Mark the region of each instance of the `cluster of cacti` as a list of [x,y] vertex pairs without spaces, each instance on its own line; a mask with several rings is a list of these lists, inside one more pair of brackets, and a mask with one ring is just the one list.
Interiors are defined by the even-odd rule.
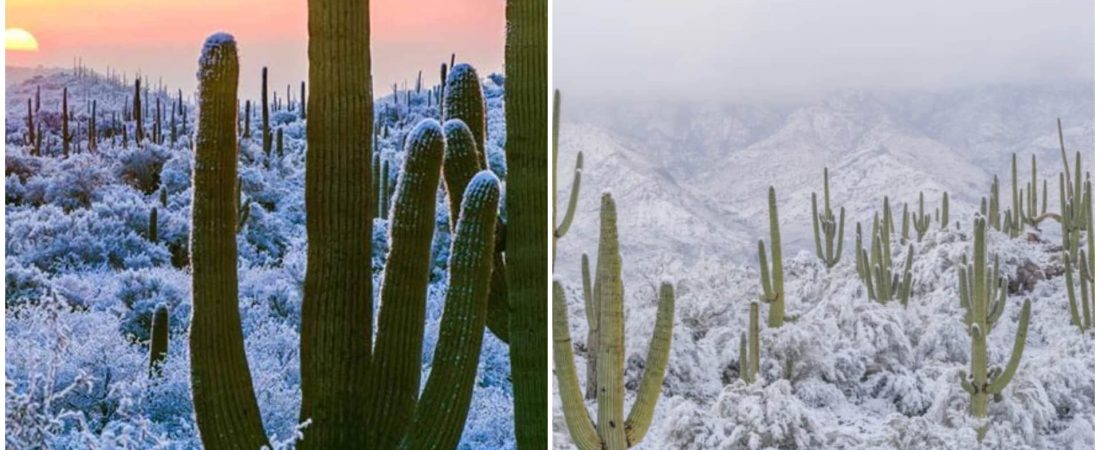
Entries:
[[774,187],[769,187],[768,196],[770,233],[772,260],[772,266],[769,272],[767,253],[763,239],[758,241],[758,255],[760,266],[760,275],[762,288],[761,301],[769,305],[768,326],[774,328],[782,326],[785,319],[785,307],[782,256],[782,252],[776,195]]
[[[967,265],[965,255],[959,271],[960,300],[965,312],[964,323],[968,328],[971,339],[971,366],[969,374],[960,370],[961,385],[970,396],[970,411],[975,418],[983,418],[987,416],[989,396],[993,395],[995,400],[999,400],[1001,393],[1014,376],[1022,356],[1027,334],[1031,306],[1030,299],[1026,300],[1021,312],[1013,349],[1007,365],[1003,368],[989,366],[986,340],[1004,311],[1007,298],[1007,280],[1000,275],[996,256],[992,267],[987,266],[986,241],[987,224],[985,218],[976,218],[973,227],[973,264]],[[985,425],[978,429],[979,441],[985,436]]]
[[[1012,181],[1013,197],[1012,222],[1020,229],[1024,224],[1034,227],[1045,218],[1050,217],[1047,212],[1047,182],[1043,180],[1040,206],[1036,157],[1033,153],[1031,160],[1031,178],[1024,189],[1018,189],[1017,164],[1017,158],[1015,152],[1012,157]],[[1017,235],[1023,230],[1015,230]]]
[[760,350],[759,303],[755,301],[750,303],[749,328],[748,334],[742,332],[740,340],[738,365],[740,373],[740,379],[746,383],[750,384],[755,383],[760,369]]
[[[862,226],[857,223],[856,244],[857,272],[864,284],[869,298],[884,304],[894,300],[899,301],[903,306],[907,306],[912,291],[912,267],[914,247],[910,243],[904,267],[899,273],[894,267],[892,260],[892,251],[891,228],[888,220],[882,218],[876,212],[873,221],[870,256],[862,245]],[[888,201],[884,199],[885,211],[888,211]]]
[[819,258],[823,261],[827,268],[831,268],[839,262],[842,254],[845,217],[845,208],[841,208],[840,213],[839,226],[830,204],[828,168],[824,169],[824,205],[823,214],[818,212],[816,192],[812,194],[812,217],[816,251]]
[[1082,165],[1080,152],[1076,152],[1074,171],[1070,173],[1070,167],[1063,139],[1060,118],[1058,122],[1059,140],[1063,165],[1063,171],[1059,176],[1059,187],[1060,219],[1062,230],[1063,249],[1069,254],[1071,263],[1076,265],[1081,236],[1082,230],[1087,234],[1088,266],[1094,268],[1094,241],[1092,227],[1092,186],[1091,175],[1086,172],[1082,177]]
[[624,420],[625,388],[623,377],[625,360],[622,265],[619,247],[615,204],[610,194],[605,193],[601,200],[599,249],[593,307],[598,331],[597,370],[596,379],[588,378],[588,384],[596,380],[598,410],[596,421],[592,420],[587,410],[575,368],[563,288],[556,280],[553,287],[553,308],[554,358],[563,411],[568,428],[575,444],[582,450],[624,450],[635,445],[643,439],[651,423],[664,378],[670,350],[675,302],[673,288],[669,282],[661,282],[657,318],[637,396],[628,416]]

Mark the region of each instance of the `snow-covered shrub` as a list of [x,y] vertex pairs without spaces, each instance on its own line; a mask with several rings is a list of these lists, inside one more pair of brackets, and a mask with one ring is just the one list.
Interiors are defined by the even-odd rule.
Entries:
[[160,186],[161,171],[166,161],[172,156],[170,150],[163,146],[147,143],[140,146],[133,146],[129,148],[120,150],[114,168],[115,175],[121,180],[138,190],[147,194],[153,193]]

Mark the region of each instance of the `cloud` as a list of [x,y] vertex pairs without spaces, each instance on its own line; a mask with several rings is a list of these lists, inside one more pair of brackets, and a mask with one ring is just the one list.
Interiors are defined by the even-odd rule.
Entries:
[[1048,83],[1093,80],[1093,2],[1083,0],[1040,2],[1025,0],[912,1],[842,0],[814,2],[737,0],[701,0],[673,2],[655,0],[611,1],[556,0],[553,20],[554,84],[576,96],[615,98],[769,99],[790,100],[851,88],[871,90],[935,89],[1006,83]]

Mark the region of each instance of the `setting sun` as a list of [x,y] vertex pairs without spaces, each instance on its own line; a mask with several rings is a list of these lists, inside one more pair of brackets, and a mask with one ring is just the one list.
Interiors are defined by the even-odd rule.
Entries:
[[10,28],[5,30],[5,49],[8,51],[38,51],[38,45],[37,41],[31,33],[21,28]]

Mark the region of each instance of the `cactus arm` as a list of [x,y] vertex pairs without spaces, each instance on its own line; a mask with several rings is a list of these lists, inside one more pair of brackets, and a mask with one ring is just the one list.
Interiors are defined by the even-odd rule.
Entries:
[[480,169],[478,162],[478,149],[472,133],[465,123],[457,119],[450,119],[444,123],[443,128],[446,143],[443,160],[443,169],[444,185],[448,195],[450,211],[450,224],[453,233],[456,226],[462,204],[463,196],[469,182]]
[[775,296],[771,286],[771,280],[768,266],[767,255],[764,242],[763,240],[758,240],[758,258],[760,265],[760,274],[762,290],[761,300],[768,304],[773,301]]
[[371,406],[368,422],[380,448],[389,448],[399,443],[412,417],[420,387],[421,359],[432,238],[434,230],[435,201],[444,149],[443,130],[433,118],[421,122],[411,131],[407,140],[405,165],[399,179],[390,220],[390,247],[382,280],[378,326],[372,366]]
[[606,448],[612,450],[625,449],[627,444],[623,418],[623,407],[625,391],[623,380],[624,363],[623,310],[621,271],[621,256],[618,242],[615,204],[609,193],[604,193],[601,203],[601,228],[599,242],[599,259],[597,277],[599,281],[600,317],[598,366],[598,401],[597,430]]
[[749,372],[747,352],[747,342],[746,333],[742,332],[740,336],[738,359],[738,363],[740,379],[746,383],[750,383],[748,376]]
[[229,35],[217,34],[207,38],[199,64],[199,117],[195,143],[194,184],[195,200],[192,210],[191,254],[193,310],[189,335],[191,366],[192,397],[199,434],[205,448],[252,450],[268,444],[256,400],[246,357],[238,307],[237,260],[235,230],[237,202],[232,189],[225,188],[236,183],[236,99],[239,69],[236,42]]
[[1031,312],[1031,304],[1030,299],[1026,299],[1021,314],[1010,359],[1003,371],[992,379],[987,389],[987,393],[992,394],[998,394],[1004,389],[1014,376],[1018,368],[1026,341]]
[[653,413],[660,396],[661,389],[665,376],[671,345],[675,306],[674,290],[671,283],[665,282],[660,285],[660,296],[657,317],[646,360],[645,369],[634,405],[633,405],[625,423],[626,438],[628,447],[635,445],[642,440],[649,428],[653,417]]
[[1069,259],[1068,253],[1064,252],[1063,255],[1063,261],[1065,269],[1065,273],[1064,275],[1069,303],[1069,308],[1071,319],[1071,324],[1083,330],[1084,328],[1077,306],[1077,301],[1074,287],[1072,270]]
[[760,345],[759,306],[759,302],[751,302],[750,307],[748,356],[749,372],[749,377],[748,382],[751,383],[755,382],[760,369]]
[[565,214],[561,222],[555,230],[555,238],[563,237],[568,231],[572,223],[579,196],[579,191],[581,183],[581,177],[583,166],[583,152],[578,152],[575,166],[573,182],[570,195]]
[[562,411],[571,436],[577,447],[583,450],[601,450],[602,443],[592,422],[581,392],[574,362],[571,338],[569,334],[568,315],[565,303],[565,293],[559,282],[555,280],[553,287],[553,355],[559,394],[562,401]]
[[1090,292],[1088,280],[1088,262],[1086,258],[1085,251],[1081,249],[1079,257],[1079,283],[1080,287],[1082,324],[1085,329],[1092,329],[1093,323],[1092,314],[1090,306]]
[[827,261],[825,254],[823,253],[823,249],[821,236],[820,223],[821,219],[818,212],[816,192],[811,194],[811,213],[814,236],[815,247],[817,256],[821,259]]
[[583,293],[588,326],[587,341],[588,354],[587,358],[585,399],[595,399],[597,394],[597,356],[599,352],[599,306],[594,294],[590,272],[589,260],[587,254],[582,254],[582,277]]
[[964,391],[971,395],[975,395],[978,392],[973,382],[969,377],[965,370],[959,370],[960,384]]
[[458,445],[467,417],[480,355],[493,259],[495,253],[494,236],[500,192],[497,177],[487,170],[479,173],[472,179],[465,191],[455,232],[448,266],[450,271],[443,314],[440,325],[438,344],[434,352],[431,371],[416,409],[414,419],[402,444],[403,448],[419,449],[428,448],[454,448]]
[[834,256],[832,258],[832,265],[837,264],[840,260],[843,252],[844,232],[846,217],[845,207],[842,207],[841,210],[839,228],[838,228],[836,244]]
[[485,104],[479,75],[473,67],[465,63],[459,63],[452,68],[447,77],[444,89],[443,118],[447,121],[457,119],[466,124],[470,131],[476,144],[476,159],[479,170],[487,168],[487,162],[485,148],[486,128]]

